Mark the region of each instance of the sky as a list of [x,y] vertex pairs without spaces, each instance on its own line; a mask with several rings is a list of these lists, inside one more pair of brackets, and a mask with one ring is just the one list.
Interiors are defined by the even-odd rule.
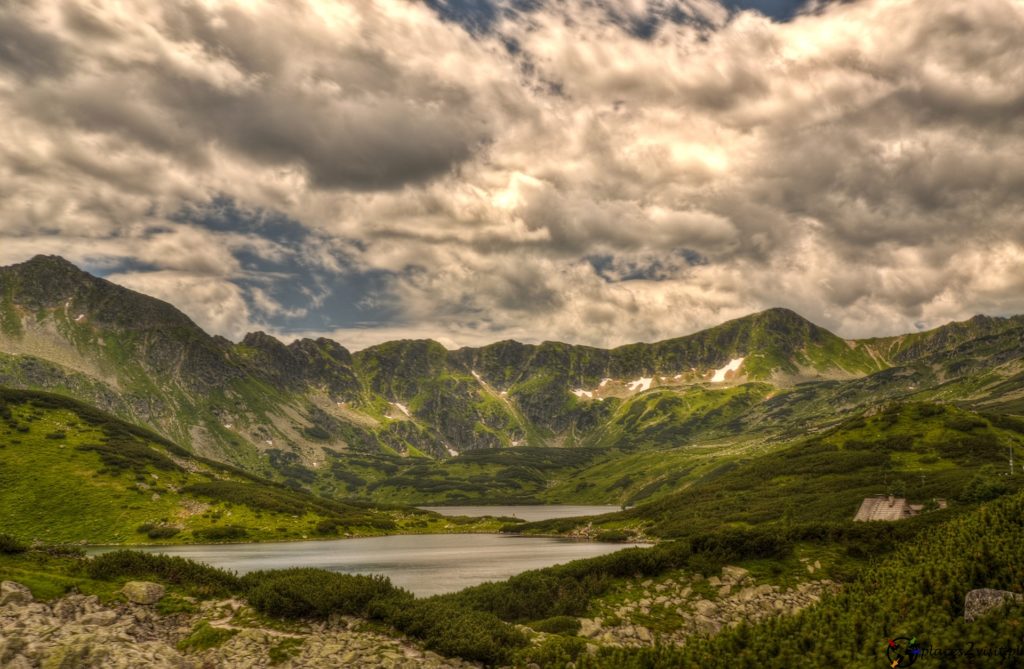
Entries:
[[0,6],[0,266],[56,253],[114,282],[172,302],[210,332],[236,339],[258,329],[283,337],[330,336],[353,350],[390,339],[431,337],[450,347],[511,339],[610,346],[679,336],[769,307],[788,307],[847,338],[910,332],[973,316],[1024,314],[1024,0],[729,0],[411,0],[135,1],[13,0]]

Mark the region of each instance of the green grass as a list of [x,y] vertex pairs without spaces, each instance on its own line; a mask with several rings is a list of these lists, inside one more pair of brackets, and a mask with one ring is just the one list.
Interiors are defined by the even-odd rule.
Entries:
[[[371,504],[325,499],[289,489],[217,463],[193,456],[165,439],[73,401],[46,394],[0,390],[0,530],[24,541],[67,542],[98,544],[185,543],[200,541],[271,541],[408,532],[444,531],[450,522],[435,514],[397,507],[379,510]],[[497,520],[466,528],[471,530],[496,529]]]
[[305,638],[284,638],[269,649],[269,664],[273,666],[286,662],[300,653],[301,649],[305,642]]
[[195,653],[214,648],[221,645],[237,634],[239,630],[214,628],[205,620],[196,625],[188,637],[184,638],[177,644],[177,648],[182,651]]
[[[864,497],[889,492],[909,498],[912,503],[925,503],[935,498],[947,498],[954,507],[1018,488],[1024,476],[1012,479],[1000,476],[1009,447],[1024,453],[1022,434],[995,425],[982,416],[950,406],[913,404],[895,405],[872,416],[852,418],[829,431],[758,457],[719,458],[686,488],[624,512],[595,519],[594,525],[610,529],[640,528],[655,536],[678,537],[728,524],[740,527],[753,526],[768,522],[794,523],[818,521],[844,521],[852,518]],[[557,533],[567,531],[580,523],[569,519],[519,525],[519,532]],[[623,477],[631,476],[629,469],[623,469]]]

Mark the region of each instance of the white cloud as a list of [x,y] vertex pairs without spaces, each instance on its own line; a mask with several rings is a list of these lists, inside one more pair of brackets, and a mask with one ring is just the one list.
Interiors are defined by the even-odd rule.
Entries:
[[[451,346],[509,337],[613,344],[674,336],[772,305],[788,306],[848,336],[895,332],[975,314],[1024,312],[1020,279],[1024,272],[1024,4],[1018,0],[948,0],[937,3],[878,0],[829,4],[781,25],[751,11],[730,15],[712,0],[630,2],[612,7],[624,21],[687,12],[693,21],[662,22],[650,40],[638,38],[609,18],[608,8],[580,0],[552,0],[546,8],[507,17],[491,32],[475,38],[421,4],[400,1],[93,3],[42,1],[0,8],[0,154],[0,262],[14,262],[37,252],[56,252],[98,268],[133,259],[157,269],[119,274],[116,280],[174,302],[207,328],[233,336],[251,327],[280,327],[325,307],[331,281],[295,287],[306,302],[287,303],[270,287],[315,272],[348,276],[380,271],[387,278],[360,303],[388,306],[395,320],[369,328],[345,322],[335,331],[343,343],[357,347],[396,336],[432,336]],[[279,211],[312,233],[284,242],[258,229],[207,229],[173,215],[222,195],[232,197],[245,212]],[[271,273],[241,259],[303,266],[308,274]]]
[[218,280],[170,271],[156,271],[140,273],[121,273],[110,275],[108,279],[127,288],[170,302],[190,316],[198,324],[209,332],[238,340],[247,331],[252,320],[248,306],[241,289],[229,281]]

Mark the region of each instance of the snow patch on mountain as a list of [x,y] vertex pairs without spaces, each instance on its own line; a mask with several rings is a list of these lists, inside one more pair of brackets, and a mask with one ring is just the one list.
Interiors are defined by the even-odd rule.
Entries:
[[736,372],[744,361],[744,357],[740,357],[731,360],[728,364],[721,368],[715,370],[711,380],[712,383],[717,383],[726,381],[727,375],[731,372]]
[[639,390],[641,392],[649,389],[653,380],[653,377],[642,377],[627,384],[630,391],[635,391]]

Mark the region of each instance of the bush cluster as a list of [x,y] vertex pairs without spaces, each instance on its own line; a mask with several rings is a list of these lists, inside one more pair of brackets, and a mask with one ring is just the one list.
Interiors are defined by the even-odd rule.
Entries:
[[206,528],[198,529],[193,531],[193,535],[197,538],[212,541],[221,541],[241,539],[248,536],[248,529],[242,526],[230,524],[228,525],[217,525]]
[[0,554],[17,554],[25,552],[28,550],[28,546],[9,534],[0,534]]
[[285,618],[327,617],[333,614],[355,615],[386,623],[411,636],[420,639],[429,648],[441,653],[491,663],[508,661],[511,651],[526,644],[526,637],[492,614],[461,607],[453,602],[437,598],[422,600],[395,586],[386,577],[340,574],[317,569],[296,568],[284,570],[254,572],[243,577],[241,583],[251,605],[262,613]]
[[230,572],[182,558],[129,550],[117,550],[94,557],[85,564],[85,571],[90,578],[101,580],[114,580],[125,577],[144,580],[155,580],[181,586],[202,596],[227,596],[240,591],[241,584],[238,577]]

